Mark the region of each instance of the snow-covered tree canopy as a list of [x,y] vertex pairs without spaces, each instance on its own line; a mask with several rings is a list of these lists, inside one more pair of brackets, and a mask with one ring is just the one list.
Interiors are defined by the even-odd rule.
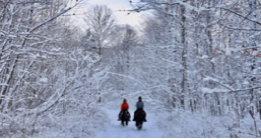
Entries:
[[[151,13],[144,18],[144,23],[138,27],[118,24],[114,17],[114,11],[106,6],[97,5],[90,8],[82,16],[84,23],[80,26],[75,27],[71,20],[77,20],[74,12],[88,4],[86,0],[47,0],[43,1],[31,0],[0,0],[0,137],[95,137],[96,131],[104,128],[110,122],[107,114],[109,109],[115,109],[109,115],[119,109],[123,98],[127,98],[130,109],[134,109],[138,96],[142,95],[148,115],[155,119],[168,119],[168,123],[155,121],[150,124],[166,129],[162,137],[219,137],[260,137],[261,97],[260,91],[261,87],[261,8],[260,1],[256,0],[143,0],[128,1],[132,7],[126,15],[146,11]],[[194,127],[186,128],[184,124],[193,121],[199,128]],[[176,135],[178,127],[183,130],[185,134]],[[217,125],[219,130],[215,130],[214,125]],[[221,129],[227,132],[221,134]],[[158,112],[165,114],[158,116]],[[82,32],[78,29],[87,29]],[[190,120],[195,118],[197,121]],[[115,116],[116,120],[118,112]]]

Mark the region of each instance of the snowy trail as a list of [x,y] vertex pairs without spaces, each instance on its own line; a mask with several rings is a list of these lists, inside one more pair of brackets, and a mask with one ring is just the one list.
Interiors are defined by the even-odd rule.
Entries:
[[[122,126],[120,121],[117,121],[117,116],[119,112],[119,111],[111,109],[103,109],[107,114],[110,122],[106,123],[105,125],[105,129],[97,132],[96,134],[96,138],[160,138],[164,135],[163,134],[162,130],[158,127],[157,122],[158,118],[157,118],[151,113],[146,111],[147,115],[147,118],[148,122],[143,123],[143,127],[139,132],[135,126],[135,122],[133,121],[130,122],[128,126]],[[133,119],[133,115],[134,111],[130,110],[129,112],[131,113],[131,119]]]

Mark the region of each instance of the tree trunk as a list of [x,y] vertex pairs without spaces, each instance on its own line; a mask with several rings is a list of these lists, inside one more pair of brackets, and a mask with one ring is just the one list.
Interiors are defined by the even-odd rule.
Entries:
[[185,110],[186,106],[186,102],[185,98],[186,100],[187,82],[187,51],[186,34],[186,14],[185,16],[186,9],[184,5],[182,5],[180,6],[181,10],[181,22],[182,20],[181,25],[182,23],[181,28],[181,45],[183,46],[182,49],[182,67],[183,65],[182,73],[182,77],[181,88],[182,86],[181,95],[181,105]]

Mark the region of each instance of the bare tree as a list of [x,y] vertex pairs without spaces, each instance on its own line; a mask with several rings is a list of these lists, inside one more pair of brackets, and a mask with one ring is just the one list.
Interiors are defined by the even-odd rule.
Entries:
[[[63,91],[62,90],[55,90],[58,88],[50,85],[55,82],[56,78],[62,70],[57,70],[52,67],[56,61],[52,60],[65,55],[61,52],[56,51],[62,48],[58,45],[66,35],[66,31],[65,27],[60,25],[62,21],[59,17],[68,12],[77,5],[80,3],[77,2],[71,6],[67,5],[68,1],[64,0],[49,1],[39,2],[41,1],[31,0],[11,1],[7,1],[0,1],[1,8],[0,19],[0,51],[0,96],[0,110],[2,115],[1,122],[3,129],[7,128],[3,123],[16,123],[16,125],[10,126],[8,130],[15,130],[14,127],[18,130],[26,130],[22,127],[28,125],[29,129],[23,134],[34,134],[34,128],[38,115],[51,107],[55,101],[59,99]],[[31,121],[27,119],[22,120],[19,118],[29,118],[31,116],[35,117]],[[10,133],[6,132],[6,136]]]
[[105,6],[100,6],[96,5],[98,6],[94,6],[90,11],[85,14],[85,18],[84,19],[88,28],[90,29],[92,36],[93,41],[95,41],[97,49],[98,49],[98,54],[101,55],[101,49],[108,46],[110,42],[108,40],[112,33],[115,20],[112,13],[111,9]]

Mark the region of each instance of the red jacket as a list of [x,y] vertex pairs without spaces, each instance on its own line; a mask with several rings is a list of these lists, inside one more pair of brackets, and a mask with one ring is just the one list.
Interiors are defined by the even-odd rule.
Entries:
[[129,107],[128,103],[122,103],[121,107],[121,111],[126,110],[124,109],[129,109]]

